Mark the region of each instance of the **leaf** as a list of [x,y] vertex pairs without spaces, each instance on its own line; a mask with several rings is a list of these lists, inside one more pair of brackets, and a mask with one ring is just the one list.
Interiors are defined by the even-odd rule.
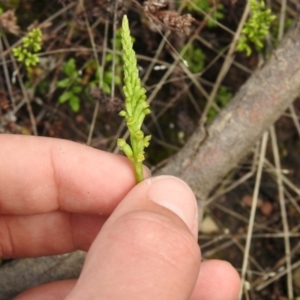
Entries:
[[64,79],[63,79],[57,82],[57,87],[63,88],[67,88],[71,86],[72,84],[72,80],[71,82],[70,78],[66,78]]
[[72,98],[73,94],[71,91],[66,91],[58,98],[58,102],[61,103],[61,104],[66,102]]
[[112,79],[112,71],[106,71],[104,74],[104,81],[107,83],[111,83]]
[[102,88],[105,94],[110,94],[111,92],[111,90],[110,85],[105,82],[103,82],[103,84]]
[[115,85],[120,85],[121,83],[121,77],[116,75],[115,78]]
[[73,86],[72,89],[71,89],[74,94],[79,94],[82,90],[82,88],[81,87],[76,85],[77,86]]
[[95,73],[95,79],[98,83],[100,79],[100,76],[102,68],[100,65]]
[[63,68],[64,73],[70,77],[73,77],[74,75],[78,76],[75,62],[74,58],[70,58],[65,64]]
[[72,111],[76,113],[79,111],[80,107],[80,101],[79,97],[78,97],[74,95],[72,95],[71,99],[70,97],[69,105]]

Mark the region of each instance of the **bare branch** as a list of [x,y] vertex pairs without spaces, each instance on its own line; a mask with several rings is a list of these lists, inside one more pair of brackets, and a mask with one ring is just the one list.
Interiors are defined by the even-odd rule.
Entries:
[[203,142],[199,142],[203,137],[203,131],[200,125],[185,146],[164,168],[160,170],[158,174],[172,174],[185,180],[191,187],[200,200],[206,197],[210,191],[244,157],[267,128],[274,123],[284,111],[295,99],[299,95],[300,87],[300,23],[298,18],[294,25],[283,40],[278,48],[266,63],[253,74],[236,95],[222,111],[207,130],[208,135]]

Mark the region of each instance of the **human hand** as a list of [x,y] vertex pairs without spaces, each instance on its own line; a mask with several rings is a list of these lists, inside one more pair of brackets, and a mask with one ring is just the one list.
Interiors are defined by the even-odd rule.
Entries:
[[80,249],[89,251],[79,280],[69,280],[51,283],[32,289],[21,294],[15,299],[123,299],[187,299],[232,300],[237,298],[240,282],[238,274],[230,264],[215,260],[201,262],[201,256],[197,241],[197,211],[195,198],[186,184],[180,180],[170,176],[149,178],[136,186],[131,163],[124,157],[108,153],[68,141],[54,139],[8,135],[0,135],[0,153],[2,158],[0,164],[0,258],[33,257],[65,253]]

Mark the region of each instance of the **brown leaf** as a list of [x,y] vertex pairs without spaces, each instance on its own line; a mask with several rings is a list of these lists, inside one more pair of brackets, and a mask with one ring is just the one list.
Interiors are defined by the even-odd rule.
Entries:
[[6,31],[13,34],[18,35],[19,35],[20,31],[20,29],[18,25],[17,24],[17,19],[15,15],[15,11],[13,10],[7,10],[7,11],[1,14],[0,17],[0,26]]
[[153,22],[162,25],[168,29],[188,33],[189,32],[189,28],[194,20],[190,14],[180,15],[179,13],[165,9],[167,6],[167,2],[164,0],[150,0],[143,3],[144,10],[148,15]]
[[273,211],[274,206],[273,206],[271,202],[267,201],[266,201],[262,202],[262,203],[260,207],[260,209],[263,215],[264,214],[265,216],[269,216]]

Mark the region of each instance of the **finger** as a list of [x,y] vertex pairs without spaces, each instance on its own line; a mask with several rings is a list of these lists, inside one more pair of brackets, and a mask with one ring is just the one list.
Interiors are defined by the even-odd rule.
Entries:
[[63,281],[55,282],[36,287],[25,292],[17,296],[14,300],[42,300],[40,299],[47,300],[60,300],[65,299],[76,283],[76,280],[65,280]]
[[135,187],[120,204],[105,224],[92,245],[87,257],[82,273],[77,284],[70,294],[66,299],[188,299],[192,292],[198,275],[200,262],[200,252],[197,242],[197,207],[194,195],[183,181],[169,176],[164,176],[146,180]]
[[105,217],[90,215],[74,214],[57,211],[45,214],[38,214],[30,216],[4,216],[0,218],[0,257],[8,259],[12,258],[45,256],[48,255],[68,253],[79,249],[87,251],[100,230],[106,219]]
[[200,270],[197,282],[190,300],[236,300],[238,297],[241,283],[240,282],[240,278],[236,270],[228,262],[217,260],[209,260],[201,263]]
[[127,158],[97,150],[87,146],[64,140],[3,134],[0,138],[0,156],[4,159],[0,159],[0,214],[36,214],[59,210],[74,212],[109,215],[119,202],[135,184],[135,180],[133,172],[132,165]]

